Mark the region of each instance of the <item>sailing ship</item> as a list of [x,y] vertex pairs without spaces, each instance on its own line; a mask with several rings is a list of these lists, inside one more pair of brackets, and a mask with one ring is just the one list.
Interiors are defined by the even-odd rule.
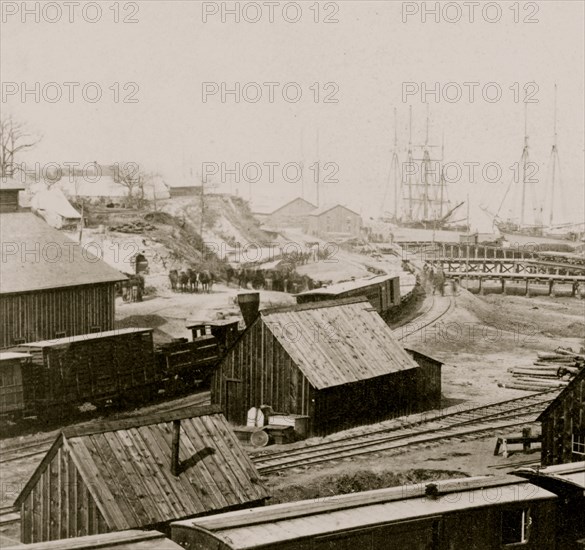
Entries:
[[[427,105],[426,138],[423,145],[412,145],[412,106],[409,111],[409,139],[405,163],[400,167],[398,141],[396,127],[396,109],[394,110],[395,124],[394,144],[388,182],[385,188],[381,216],[381,220],[403,227],[413,228],[467,230],[468,225],[454,225],[450,221],[451,215],[465,203],[459,203],[453,207],[448,196],[448,187],[441,164],[444,156],[444,145],[441,145],[441,158],[433,158],[430,150],[439,147],[429,144],[429,118]],[[392,194],[392,208],[390,212],[385,210],[390,190]],[[414,156],[417,149],[422,150],[422,156]],[[437,172],[439,177],[437,182]]]
[[[557,120],[556,97],[557,89],[555,84],[554,119],[554,136],[548,166],[548,180],[543,200],[539,200],[538,180],[534,178],[538,170],[537,165],[530,161],[530,154],[528,130],[527,104],[525,102],[525,118],[524,145],[520,161],[521,181],[517,181],[513,178],[508,186],[497,211],[494,216],[494,223],[505,236],[521,235],[533,237],[552,237],[573,240],[577,239],[585,224],[563,223],[559,224],[559,220],[564,218],[563,197],[564,191],[561,178],[560,162],[557,143]],[[504,216],[500,213],[505,210]]]

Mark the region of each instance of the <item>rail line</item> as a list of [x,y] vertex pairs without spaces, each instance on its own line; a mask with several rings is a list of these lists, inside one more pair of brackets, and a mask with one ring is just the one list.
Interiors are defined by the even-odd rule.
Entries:
[[346,437],[340,440],[321,443],[290,450],[271,453],[257,452],[252,454],[252,458],[259,472],[264,474],[372,453],[473,434],[520,425],[534,421],[536,417],[558,394],[559,390],[555,389],[505,401],[483,405],[457,412],[452,412],[422,421],[413,427],[405,428],[399,425],[370,432]]
[[[48,436],[42,436],[42,441],[37,441],[33,443],[15,446],[8,448],[0,449],[0,464],[3,464],[25,459],[44,454],[49,450],[59,430],[51,431]],[[188,408],[197,405],[204,405],[209,399],[209,392],[203,392],[181,399],[181,404],[169,407],[165,407],[165,403],[158,403],[151,407],[158,412],[173,412]],[[130,418],[137,415],[135,414],[122,413],[105,419],[108,421],[114,421],[121,418]],[[94,422],[99,421],[99,419],[94,419],[76,425],[79,426],[90,426]],[[178,400],[175,399],[168,404]],[[140,414],[144,414],[143,410]]]
[[[437,301],[433,294],[431,305],[427,310],[404,325],[393,330],[398,341],[400,341],[406,338],[413,335],[427,327],[437,322],[451,311],[455,304],[454,296],[448,296],[449,300],[447,307],[434,312]],[[410,325],[412,325],[413,329],[405,332],[405,328]]]

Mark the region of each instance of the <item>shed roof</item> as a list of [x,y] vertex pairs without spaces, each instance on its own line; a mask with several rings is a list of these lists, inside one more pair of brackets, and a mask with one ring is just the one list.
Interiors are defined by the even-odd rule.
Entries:
[[570,381],[568,385],[564,387],[557,397],[550,403],[544,411],[538,416],[537,421],[543,421],[553,409],[560,405],[571,393],[575,388],[581,381],[585,381],[585,368],[582,368],[578,374]]
[[[244,451],[218,408],[205,407],[184,410],[170,414],[161,414],[112,422],[93,424],[86,428],[65,429],[59,436],[14,503],[18,507],[35,486],[40,476],[60,448],[65,447],[111,530],[122,530],[156,524],[244,505],[267,498],[267,494],[251,461]],[[181,420],[180,443],[180,471],[178,476],[172,476],[171,468],[172,420]]]
[[275,210],[271,213],[273,215],[298,202],[300,202],[309,207],[313,209],[317,209],[317,206],[316,206],[308,201],[300,197],[296,197],[298,198],[293,199]]
[[0,352],[0,362],[3,361],[18,359],[25,359],[31,357],[31,355],[27,353],[11,352]]
[[[369,527],[386,523],[433,516],[459,510],[486,507],[494,504],[513,503],[556,498],[554,494],[514,478],[505,477],[500,480],[486,476],[472,480],[465,479],[437,482],[438,487],[444,484],[452,488],[436,499],[426,497],[422,486],[399,487],[335,496],[320,502],[304,501],[268,506],[259,509],[228,513],[179,522],[172,525],[205,531],[226,544],[228,548],[241,550],[286,542],[302,538],[334,534],[338,532]],[[495,497],[490,500],[486,495],[486,491]]]
[[24,183],[12,177],[0,176],[0,191],[11,190],[23,190],[27,188]]
[[85,334],[65,337],[48,340],[19,344],[17,348],[40,348],[57,346],[61,346],[69,344],[98,339],[113,336],[117,336],[138,333],[153,332],[154,329],[148,328],[123,328],[114,330]]
[[364,297],[350,299],[311,303],[260,311],[262,320],[315,389],[322,389],[360,381],[404,370],[418,368],[418,365],[397,341],[392,331]]
[[17,293],[103,283],[110,283],[125,280],[126,276],[113,268],[92,253],[92,248],[88,249],[73,241],[32,213],[3,213],[0,217],[0,237],[4,253],[0,267],[0,294]]
[[319,216],[336,208],[342,208],[348,211],[357,216],[361,216],[358,213],[343,205],[339,204],[331,204],[327,205],[324,205],[314,210],[309,213],[310,216]]
[[399,275],[384,275],[380,276],[377,276],[361,279],[333,284],[325,287],[315,289],[301,293],[302,296],[311,295],[331,295],[333,296],[357,289],[364,288],[390,280],[399,279]]
[[129,530],[125,531],[56,540],[4,548],[4,550],[9,550],[13,548],[21,550],[25,548],[29,550],[86,550],[98,548],[105,550],[111,549],[124,550],[182,550],[181,546],[168,539],[161,533],[156,531]]

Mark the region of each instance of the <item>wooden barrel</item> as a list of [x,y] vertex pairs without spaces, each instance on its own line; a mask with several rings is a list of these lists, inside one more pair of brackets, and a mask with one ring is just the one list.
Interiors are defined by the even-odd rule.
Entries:
[[251,444],[255,447],[266,447],[270,441],[269,435],[262,429],[252,432],[250,439]]

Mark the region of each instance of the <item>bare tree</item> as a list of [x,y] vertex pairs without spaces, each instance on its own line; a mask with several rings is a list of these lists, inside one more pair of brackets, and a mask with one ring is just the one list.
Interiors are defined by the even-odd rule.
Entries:
[[145,176],[140,169],[139,164],[132,162],[127,162],[125,163],[117,163],[115,166],[115,173],[114,178],[116,182],[127,188],[127,203],[129,207],[135,203],[142,203],[144,200],[144,190]]
[[21,167],[16,162],[17,155],[37,145],[40,139],[27,131],[26,127],[24,124],[14,120],[12,116],[8,116],[0,119],[0,176],[5,176],[12,177]]

